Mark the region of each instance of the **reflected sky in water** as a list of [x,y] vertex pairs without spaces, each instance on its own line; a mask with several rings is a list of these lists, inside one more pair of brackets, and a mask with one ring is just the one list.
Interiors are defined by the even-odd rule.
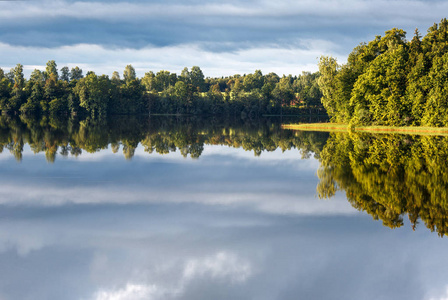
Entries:
[[0,154],[1,173],[0,178],[0,299],[276,299],[447,299],[448,242],[422,227],[414,232],[407,226],[392,230],[351,207],[342,192],[329,200],[319,200],[316,196],[318,160],[311,158],[302,160],[298,150],[265,152],[256,158],[252,152],[221,146],[206,145],[199,159],[184,158],[177,152],[165,155],[149,154],[138,147],[132,160],[127,162],[123,156],[107,150],[92,154],[84,153],[76,158],[59,156],[53,164],[46,163],[45,154],[33,154],[26,145],[22,160],[19,164],[10,153]]

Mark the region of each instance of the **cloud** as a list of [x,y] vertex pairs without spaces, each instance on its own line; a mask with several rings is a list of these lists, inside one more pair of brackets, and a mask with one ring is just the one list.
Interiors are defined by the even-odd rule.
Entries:
[[[140,145],[136,150],[136,155],[131,162],[127,162],[118,154],[112,155],[108,149],[96,154],[84,154],[77,158],[66,158],[58,160],[54,167],[45,166],[44,154],[37,156],[31,154],[31,150],[26,147],[23,156],[28,171],[26,177],[16,161],[4,161],[3,170],[7,176],[1,176],[0,205],[33,207],[37,206],[54,207],[70,205],[92,205],[161,204],[199,204],[218,207],[237,208],[277,215],[348,215],[358,213],[345,199],[342,193],[329,201],[316,199],[316,188],[318,181],[316,173],[319,163],[316,159],[301,160],[298,150],[266,152],[255,158],[252,152],[220,146],[207,146],[199,161],[184,158],[177,153],[164,156],[144,152]],[[123,177],[123,173],[128,175],[131,169],[133,175]],[[46,171],[42,173],[43,164]]]
[[[199,205],[191,208],[185,205],[165,206],[130,206],[117,207],[107,205],[96,207],[68,206],[64,208],[51,208],[1,207],[0,243],[24,243],[26,239],[41,240],[41,249],[34,248],[25,256],[17,256],[15,248],[0,252],[0,264],[9,272],[0,272],[0,289],[7,299],[41,299],[163,299],[295,299],[299,296],[308,299],[369,299],[388,298],[425,299],[421,296],[432,289],[444,288],[447,283],[439,284],[446,276],[446,255],[442,240],[425,229],[415,232],[408,227],[391,231],[369,217],[330,217],[304,218],[245,213],[238,209],[221,210]],[[242,227],[241,223],[248,220],[259,221],[256,225]],[[228,222],[227,227],[215,227],[218,220]],[[29,283],[27,289],[21,288],[24,281]]]
[[[245,207],[249,209],[269,214],[304,215],[348,215],[358,213],[345,200],[342,195],[327,201],[315,198],[315,185],[311,185],[308,189],[298,194],[294,194],[285,184],[263,182],[263,188],[258,191],[251,190],[253,184],[246,181],[247,187],[240,191],[232,192],[225,187],[229,183],[225,181],[221,184],[205,181],[193,188],[169,185],[162,185],[158,188],[153,185],[144,187],[131,186],[127,187],[113,180],[101,180],[87,179],[83,182],[86,186],[68,187],[64,185],[58,186],[38,185],[27,185],[27,189],[21,189],[22,184],[2,184],[2,190],[0,194],[0,204],[17,206],[18,205],[33,206],[37,205],[48,206],[77,205],[134,204],[183,203],[230,207]],[[212,192],[207,190],[201,191],[201,187],[207,188],[212,186],[217,192]],[[231,188],[238,190],[241,186],[234,184]],[[77,181],[79,186],[79,180],[66,178],[67,181]],[[282,185],[285,190],[281,192]]]
[[60,67],[67,65],[71,67],[78,66],[85,71],[92,70],[100,74],[107,74],[111,75],[114,70],[123,71],[126,65],[131,64],[136,68],[138,76],[144,76],[144,72],[166,70],[179,74],[184,67],[190,67],[194,65],[200,66],[206,76],[221,76],[248,73],[260,69],[265,73],[274,72],[280,75],[299,74],[304,70],[317,71],[317,57],[322,54],[334,52],[335,46],[328,42],[316,40],[296,41],[295,47],[279,48],[274,45],[221,52],[215,52],[205,49],[199,45],[189,44],[166,47],[147,47],[140,49],[108,49],[99,45],[83,44],[51,48],[14,46],[0,43],[0,51],[4,57],[8,57],[8,61],[15,61],[11,64],[0,66],[7,71],[18,63],[23,64],[27,76],[34,68],[44,69],[47,60],[54,59]]
[[197,277],[210,277],[214,279],[219,278],[227,278],[232,282],[241,283],[247,280],[247,278],[251,276],[252,272],[251,264],[239,258],[235,254],[224,252],[220,252],[212,256],[201,259],[191,259],[187,261],[184,270],[183,275],[186,280],[191,280]]
[[[341,21],[337,18],[345,18],[344,23],[353,23],[369,16],[363,24],[376,24],[380,20],[392,22],[392,18],[402,17],[406,20],[421,19],[430,16],[434,19],[434,11],[448,9],[448,4],[443,1],[428,2],[424,1],[412,1],[404,0],[391,2],[384,0],[377,1],[329,0],[309,0],[301,1],[281,0],[276,2],[261,0],[259,1],[249,1],[217,2],[175,1],[154,3],[140,2],[135,3],[122,1],[108,2],[56,1],[20,2],[5,4],[0,14],[2,22],[15,22],[19,19],[48,20],[63,18],[73,18],[81,20],[87,20],[91,19],[112,22],[136,22],[166,19],[175,21],[177,19],[185,23],[191,23],[212,25],[230,24],[229,19],[233,17],[254,18],[283,18],[290,16],[299,17],[332,18],[332,22]],[[264,25],[253,22],[260,28]],[[211,22],[212,16],[216,22]]]
[[[202,281],[213,281],[222,280],[227,281],[233,284],[243,284],[252,274],[252,268],[249,262],[232,253],[224,251],[221,251],[213,255],[199,258],[184,258],[185,261],[181,277],[171,278],[170,282],[148,283],[134,283],[130,282],[126,283],[124,287],[112,289],[108,288],[102,288],[98,291],[94,293],[93,300],[147,300],[181,298],[183,293],[189,289],[189,285]],[[156,267],[166,273],[172,273],[176,267],[169,263],[161,264]]]
[[432,300],[448,300],[448,286],[445,287],[445,291],[443,294],[442,292],[440,296],[439,296],[427,298],[425,299]]
[[[13,1],[0,2],[0,44],[4,67],[18,63],[43,66],[48,59],[56,59],[63,64],[80,64],[97,72],[110,74],[115,69],[121,70],[126,64],[135,62],[142,69],[179,71],[185,66],[198,65],[207,69],[207,75],[212,76],[230,75],[236,73],[248,73],[258,69],[284,74],[316,71],[316,57],[328,54],[338,57],[343,62],[352,48],[361,42],[365,42],[393,27],[403,28],[411,33],[418,26],[423,33],[430,26],[444,17],[444,12],[448,10],[448,3],[444,1],[365,1],[341,0],[293,1],[289,0],[277,1],[258,0],[254,1],[231,1],[224,3],[217,1],[154,1],[149,3],[145,1]],[[5,55],[6,45],[13,47],[12,55]],[[310,41],[319,41],[310,48],[306,48]],[[17,46],[30,47],[29,50]],[[37,58],[30,54],[37,53]]]
[[128,283],[124,288],[119,289],[110,291],[106,290],[101,290],[97,292],[93,299],[98,300],[150,300],[155,299],[160,293],[159,288],[155,285],[148,285]]

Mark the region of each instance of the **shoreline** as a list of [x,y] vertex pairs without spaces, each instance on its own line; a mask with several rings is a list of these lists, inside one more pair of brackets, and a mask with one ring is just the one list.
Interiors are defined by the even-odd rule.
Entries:
[[311,131],[341,132],[356,132],[379,133],[395,133],[399,134],[432,135],[444,135],[448,136],[448,127],[416,127],[406,126],[402,127],[386,126],[361,126],[350,128],[347,124],[331,123],[305,123],[301,124],[282,124],[282,128],[288,130]]

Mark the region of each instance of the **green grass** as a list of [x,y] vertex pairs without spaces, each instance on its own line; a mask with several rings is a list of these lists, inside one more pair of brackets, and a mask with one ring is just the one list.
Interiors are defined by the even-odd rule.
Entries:
[[327,123],[312,123],[308,124],[284,124],[281,126],[285,129],[293,130],[312,131],[340,132],[346,132],[350,131],[357,132],[382,133],[414,134],[419,135],[448,135],[448,128],[446,127],[441,128],[437,127],[414,127],[408,126],[404,127],[384,126],[358,126],[350,129],[347,124]]

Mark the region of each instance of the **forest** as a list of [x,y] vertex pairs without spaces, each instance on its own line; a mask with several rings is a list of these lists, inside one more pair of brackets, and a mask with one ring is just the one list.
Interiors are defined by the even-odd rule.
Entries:
[[377,36],[371,42],[361,44],[353,49],[348,58],[346,64],[340,65],[334,57],[321,57],[319,63],[319,70],[321,75],[318,82],[322,92],[322,103],[333,122],[343,123],[351,125],[416,126],[443,127],[448,126],[448,22],[445,18],[439,23],[430,27],[423,39],[417,28],[413,37],[410,41],[406,41],[406,32],[401,29],[394,28],[386,32],[383,37]]
[[163,70],[156,73],[149,71],[142,78],[138,78],[133,65],[127,65],[121,76],[116,70],[110,78],[106,75],[98,75],[91,71],[85,73],[78,67],[69,69],[66,65],[59,70],[55,61],[47,61],[45,72],[35,68],[29,79],[25,78],[22,64],[18,65],[7,73],[0,68],[0,109],[2,113],[33,115],[73,115],[103,118],[108,115],[127,114],[164,114],[187,115],[221,115],[254,118],[263,115],[275,115],[326,114],[320,102],[321,93],[317,83],[318,73],[305,72],[298,76],[287,76],[279,77],[276,73],[263,74],[259,69],[252,74],[237,75],[217,78],[205,77],[200,67],[184,68],[180,75]]

